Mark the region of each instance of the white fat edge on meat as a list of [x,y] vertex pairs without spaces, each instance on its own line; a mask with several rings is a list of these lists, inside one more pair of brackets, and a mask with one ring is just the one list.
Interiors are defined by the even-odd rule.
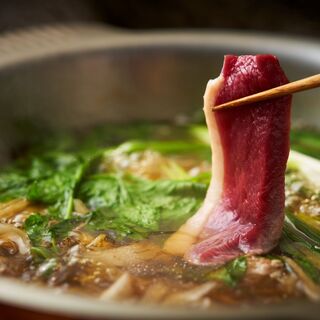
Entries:
[[200,233],[214,208],[221,198],[223,188],[224,170],[224,165],[223,152],[221,144],[220,137],[214,113],[211,109],[215,104],[218,93],[224,81],[223,76],[221,75],[215,79],[208,82],[204,96],[204,112],[211,142],[212,160],[212,175],[209,187],[203,204],[199,210],[184,224],[172,235],[168,238],[164,245],[163,250],[166,252],[174,255],[183,256],[190,246],[196,242]]

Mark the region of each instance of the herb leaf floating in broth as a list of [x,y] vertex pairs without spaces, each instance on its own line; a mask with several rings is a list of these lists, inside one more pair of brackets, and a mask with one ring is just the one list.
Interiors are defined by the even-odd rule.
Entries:
[[[120,153],[127,153],[140,152],[149,148],[166,153],[189,153],[196,150],[209,150],[206,145],[181,143],[176,141],[170,142],[126,142],[116,148],[112,148],[95,150],[94,156],[88,156],[86,151],[78,153],[54,152],[46,153],[39,157],[34,157],[28,168],[24,163],[20,178],[24,184],[24,190],[18,194],[25,197],[30,201],[47,205],[48,214],[33,214],[25,221],[25,228],[35,246],[45,243],[52,243],[63,240],[73,228],[80,224],[92,231],[105,231],[114,239],[119,240],[125,238],[135,240],[142,239],[154,232],[172,232],[198,209],[205,194],[207,186],[206,182],[198,182],[186,173],[183,174],[177,163],[173,161],[169,162],[172,166],[165,168],[172,178],[176,177],[183,180],[171,180],[151,181],[147,179],[141,179],[117,170],[113,172],[99,173],[99,168],[95,168],[92,172],[87,170],[104,152],[106,160]],[[72,215],[75,197],[81,199],[88,205],[88,211],[81,219]]]
[[45,245],[46,242],[51,242],[51,234],[49,230],[49,217],[47,216],[42,215],[38,214],[32,214],[31,216],[27,218],[25,222],[24,227],[31,241],[34,246],[38,246]]
[[5,173],[0,176],[1,201],[7,201],[19,197],[25,198],[30,201],[42,203],[50,206],[49,211],[58,217],[65,218],[70,218],[73,206],[74,193],[86,169],[95,156],[91,156],[86,159],[81,155],[62,153],[48,153],[40,157],[35,157],[30,161],[26,160],[11,168]]
[[207,188],[206,184],[189,181],[181,181],[167,180],[151,181],[130,176],[122,175],[100,175],[93,176],[80,186],[79,197],[85,201],[89,208],[93,210],[92,218],[89,221],[88,226],[95,230],[111,230],[116,232],[117,236],[124,236],[136,238],[140,238],[152,232],[172,232],[196,211],[199,207],[205,194]]
[[245,276],[247,269],[247,260],[245,256],[244,256],[237,258],[232,261],[228,263],[223,267],[211,272],[207,275],[208,280],[220,280],[227,284],[228,286],[235,287],[238,283]]
[[82,217],[76,217],[65,219],[55,223],[52,223],[49,215],[44,215],[37,213],[31,215],[27,218],[25,222],[24,227],[31,241],[34,246],[38,246],[51,244],[55,245],[56,241],[61,241],[66,238],[73,229],[82,223],[86,223],[90,217],[89,215]]

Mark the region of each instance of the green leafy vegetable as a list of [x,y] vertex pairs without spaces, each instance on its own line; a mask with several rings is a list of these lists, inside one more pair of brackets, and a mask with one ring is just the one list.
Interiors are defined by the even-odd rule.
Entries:
[[50,276],[58,266],[57,259],[53,258],[49,258],[45,261],[44,261],[38,269],[38,275],[40,275],[42,277],[46,278]]
[[[42,243],[59,241],[66,237],[71,229],[81,223],[87,224],[90,230],[111,232],[115,238],[141,239],[154,232],[172,232],[197,210],[203,200],[207,188],[208,176],[190,179],[189,175],[177,164],[173,162],[164,169],[172,179],[164,181],[151,181],[122,175],[120,171],[116,174],[92,174],[88,169],[101,154],[111,157],[120,152],[128,153],[144,151],[148,149],[165,154],[191,153],[209,155],[210,151],[208,146],[189,135],[192,142],[185,140],[172,140],[172,129],[176,138],[185,138],[188,134],[188,127],[174,128],[163,125],[153,126],[141,125],[130,137],[142,139],[123,143],[118,148],[98,149],[91,146],[101,145],[100,136],[93,135],[84,142],[78,152],[60,151],[64,148],[70,150],[70,143],[59,143],[57,150],[49,143],[51,151],[47,152],[38,148],[38,155],[20,161],[9,175],[0,177],[0,190],[8,191],[6,195],[3,191],[3,197],[24,197],[33,202],[37,202],[47,205],[48,214],[44,215],[35,214],[26,220],[25,227],[34,245],[38,246]],[[74,198],[83,199],[91,211],[82,222],[72,216]],[[111,144],[128,137],[128,131],[109,129],[115,134],[114,139],[104,135],[104,140]],[[94,139],[100,140],[96,145]],[[129,127],[129,131],[137,129]]]
[[168,154],[173,153],[177,154],[182,153],[191,153],[193,152],[197,154],[203,153],[207,154],[211,152],[207,145],[200,142],[196,142],[190,143],[190,141],[141,141],[138,140],[134,141],[129,141],[122,144],[116,150],[129,153],[142,151],[147,149],[157,151],[163,154]]
[[56,241],[60,241],[67,237],[68,236],[70,231],[71,231],[76,227],[83,223],[84,224],[90,219],[91,215],[89,214],[82,217],[77,217],[66,219],[63,220],[50,226],[49,231],[51,235],[52,238]]
[[27,199],[32,201],[36,201],[53,206],[52,210],[58,213],[61,217],[70,218],[73,207],[74,192],[85,171],[94,157],[88,157],[84,159],[82,158],[84,157],[68,154],[61,153],[48,156],[33,162],[29,175],[33,177],[34,179],[28,190]]
[[47,216],[42,215],[38,214],[33,214],[27,218],[24,224],[24,227],[28,235],[34,246],[39,246],[44,244],[44,242],[51,242],[51,234],[49,230],[49,217]]
[[28,190],[27,197],[28,200],[33,201],[40,202],[45,204],[54,205],[55,210],[59,212],[60,215],[66,218],[69,218],[71,214],[73,203],[73,199],[74,191],[83,174],[84,168],[83,164],[77,164],[73,169],[67,170],[54,174],[48,178],[43,179],[34,181],[30,186]]
[[222,281],[229,286],[233,287],[237,285],[242,279],[245,275],[247,270],[247,260],[245,256],[244,256],[237,258],[232,261],[228,263],[223,267],[222,267],[217,270],[211,272],[207,275],[208,280],[218,280]]
[[22,198],[26,196],[28,189],[28,178],[18,171],[14,172],[9,172],[11,171],[0,174],[0,202],[4,202],[12,200],[18,198]]
[[57,251],[56,247],[52,247],[48,248],[43,246],[40,246],[36,247],[31,247],[31,250],[30,250],[33,257],[33,262],[36,264],[40,264],[47,260],[52,259],[54,259],[57,255],[58,251]]
[[173,180],[167,180],[151,181],[130,176],[105,174],[92,176],[81,184],[78,196],[85,201],[90,208],[94,211],[93,215],[89,222],[89,226],[95,230],[112,230],[119,233],[122,236],[135,237],[139,237],[139,234],[144,234],[158,231],[165,232],[173,231],[195,212],[202,202],[207,188],[206,184],[189,181]]
[[55,215],[65,218],[70,218],[73,206],[74,193],[85,172],[91,163],[100,155],[99,153],[86,155],[84,154],[73,154],[54,152],[42,154],[42,157],[34,157],[30,160],[18,163],[16,167],[12,167],[6,172],[0,175],[0,201],[7,201],[17,198],[26,198],[30,201],[42,203],[50,206],[49,211],[57,213]]
[[83,217],[77,217],[69,219],[65,219],[59,222],[53,223],[49,215],[42,215],[37,213],[29,216],[24,223],[24,227],[34,247],[46,246],[51,245],[55,245],[55,242],[60,241],[67,237],[72,230],[81,223],[85,223],[92,216],[88,215]]
[[301,231],[311,239],[315,241],[316,243],[320,243],[320,232],[319,221],[316,217],[312,217],[306,214],[300,213],[294,214],[290,212],[287,212],[286,215],[291,222],[297,229]]
[[36,257],[37,257],[38,261],[41,262],[44,260],[51,258],[55,255],[55,252],[51,249],[49,249],[45,247],[32,247],[31,250],[32,255]]
[[320,252],[319,248],[318,243],[309,238],[303,233],[298,230],[286,219],[281,240],[279,246],[282,252],[286,255],[292,258],[304,271],[314,282],[320,284]]
[[320,134],[318,131],[304,128],[305,129],[292,129],[291,132],[291,148],[294,150],[298,151],[316,158],[320,159]]

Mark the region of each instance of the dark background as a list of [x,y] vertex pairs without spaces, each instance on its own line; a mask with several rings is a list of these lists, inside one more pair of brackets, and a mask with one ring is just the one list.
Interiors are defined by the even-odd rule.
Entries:
[[135,29],[182,28],[209,28],[255,30],[300,35],[320,38],[320,1],[294,0],[265,1],[261,0],[181,0],[73,0],[0,0],[0,32],[31,26],[53,23],[88,22],[96,22],[114,25],[119,27]]

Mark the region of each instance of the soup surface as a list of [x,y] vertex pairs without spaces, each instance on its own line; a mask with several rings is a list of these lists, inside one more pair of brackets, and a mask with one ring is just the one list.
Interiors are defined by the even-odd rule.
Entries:
[[[280,243],[270,254],[261,256],[242,256],[217,269],[209,266],[197,266],[189,264],[181,258],[162,252],[162,245],[166,239],[197,211],[204,199],[210,178],[210,149],[206,126],[202,125],[139,124],[107,125],[85,133],[52,135],[44,142],[39,134],[30,137],[31,142],[18,148],[18,152],[13,152],[14,161],[0,173],[0,271],[2,275],[61,289],[61,291],[96,297],[103,300],[126,300],[169,305],[183,305],[208,308],[218,303],[232,305],[254,303],[277,303],[290,299],[302,299],[320,301],[320,192],[316,185],[309,180],[302,169],[306,164],[299,158],[291,157],[286,174],[286,220]],[[292,149],[320,159],[320,135],[311,129],[296,129],[291,132]]]

